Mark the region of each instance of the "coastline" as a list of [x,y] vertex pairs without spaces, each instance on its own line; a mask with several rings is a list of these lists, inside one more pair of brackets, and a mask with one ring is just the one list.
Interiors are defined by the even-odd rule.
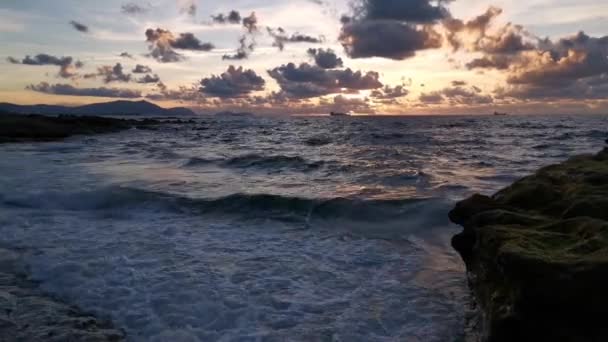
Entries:
[[39,289],[36,283],[28,279],[27,273],[22,264],[22,251],[12,250],[0,247],[0,341],[79,341],[118,342],[126,340],[124,332],[116,328],[108,321],[97,318],[47,295]]
[[135,127],[139,129],[153,129],[153,126],[161,123],[161,121],[150,119],[143,119],[139,120],[129,119],[120,119],[107,117],[91,116],[75,116],[71,115],[49,116],[32,114],[28,115],[14,114],[6,114],[0,113],[0,143],[39,142],[60,140],[75,135],[87,135],[109,133],[125,130]]
[[466,264],[469,286],[472,293],[475,315],[470,318],[466,329],[469,333],[467,341],[494,342],[522,340],[603,341],[608,338],[608,329],[601,321],[608,312],[608,297],[605,292],[608,280],[608,147],[597,154],[574,157],[560,164],[544,167],[535,174],[522,179],[492,196],[475,195],[457,204],[449,215],[451,220],[465,229],[453,237],[452,244]]

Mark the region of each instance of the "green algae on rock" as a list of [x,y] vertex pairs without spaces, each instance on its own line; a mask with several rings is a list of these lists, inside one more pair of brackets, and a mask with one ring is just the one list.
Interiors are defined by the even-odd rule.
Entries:
[[478,335],[470,337],[471,341],[497,342],[508,341],[608,341],[608,324],[604,324],[608,313],[608,148],[597,154],[574,157],[563,163],[542,168],[534,175],[522,179],[491,197],[476,195],[457,204],[450,214],[450,220],[465,227],[463,232],[453,237],[452,245],[461,255],[466,265],[470,287],[473,293],[476,316],[469,321]]

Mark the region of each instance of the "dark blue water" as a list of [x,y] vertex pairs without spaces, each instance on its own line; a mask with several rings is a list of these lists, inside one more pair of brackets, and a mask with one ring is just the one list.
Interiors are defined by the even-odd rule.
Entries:
[[491,193],[544,165],[560,161],[574,154],[598,151],[605,144],[608,116],[542,116],[470,117],[223,118],[206,116],[189,125],[167,125],[156,131],[135,130],[92,137],[73,137],[64,142],[0,145],[0,243],[28,251],[25,261],[33,277],[49,293],[112,320],[135,341],[451,341],[461,335],[467,290],[461,262],[449,246],[449,238],[459,229],[448,222],[446,215],[454,202],[474,192]]

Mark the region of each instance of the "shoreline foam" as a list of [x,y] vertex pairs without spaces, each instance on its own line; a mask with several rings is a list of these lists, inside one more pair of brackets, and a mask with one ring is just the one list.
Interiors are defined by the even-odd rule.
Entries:
[[0,247],[0,340],[5,341],[13,340],[22,341],[124,341],[125,333],[115,328],[107,321],[96,318],[83,312],[77,308],[66,304],[43,293],[38,287],[36,283],[29,280],[27,275],[21,264],[21,256],[19,252]]

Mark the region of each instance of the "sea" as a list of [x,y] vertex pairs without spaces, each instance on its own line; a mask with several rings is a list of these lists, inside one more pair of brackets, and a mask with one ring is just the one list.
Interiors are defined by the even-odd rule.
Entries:
[[49,295],[109,320],[127,333],[128,341],[461,341],[469,296],[463,262],[449,244],[451,237],[461,229],[448,221],[447,214],[456,202],[474,193],[491,194],[541,167],[564,160],[573,155],[600,151],[608,135],[608,115],[507,116],[298,117],[208,116],[194,118],[194,123],[161,125],[155,130],[131,130],[104,135],[71,137],[63,142],[0,144],[0,246],[21,251],[28,275]]

